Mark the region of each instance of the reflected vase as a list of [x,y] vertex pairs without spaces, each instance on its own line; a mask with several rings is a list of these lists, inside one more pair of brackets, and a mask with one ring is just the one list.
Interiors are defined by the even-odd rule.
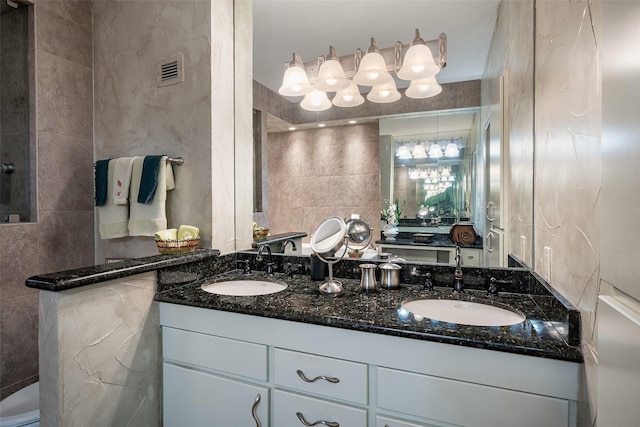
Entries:
[[383,228],[383,233],[385,237],[386,240],[396,240],[396,237],[399,233],[398,225],[399,224],[396,223],[392,224],[386,224]]

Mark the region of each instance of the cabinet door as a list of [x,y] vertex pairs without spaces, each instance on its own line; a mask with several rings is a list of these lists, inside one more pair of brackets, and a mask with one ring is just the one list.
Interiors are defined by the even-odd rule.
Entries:
[[274,426],[281,427],[290,427],[310,425],[322,426],[335,424],[344,427],[367,427],[367,412],[365,409],[332,403],[322,400],[286,392],[279,390],[274,390],[274,399],[273,414]]
[[565,400],[475,384],[384,368],[378,368],[378,382],[377,395],[379,408],[405,413],[418,417],[436,420],[457,425],[480,427],[513,427],[516,419],[518,427],[567,427],[570,419],[570,403]]
[[269,388],[240,382],[203,372],[174,365],[167,363],[163,363],[163,421],[165,427],[180,427],[187,426],[191,427],[218,426],[222,427],[237,426],[268,426]]

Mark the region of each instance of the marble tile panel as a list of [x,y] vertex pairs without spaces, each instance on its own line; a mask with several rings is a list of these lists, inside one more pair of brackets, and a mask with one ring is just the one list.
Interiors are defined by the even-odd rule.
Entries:
[[36,15],[36,47],[51,54],[68,60],[75,63],[92,69],[93,54],[92,49],[92,37],[91,28],[73,22],[68,20],[51,10],[45,8],[41,8]]
[[0,340],[3,344],[0,348],[0,388],[5,388],[38,374],[38,293],[31,294],[0,301]]
[[92,72],[90,68],[78,65],[40,50],[37,55],[38,65],[36,80],[38,85],[37,104],[38,126],[39,130],[74,136],[90,141],[93,137],[93,107]]
[[91,139],[82,139],[49,132],[42,131],[39,133],[37,170],[38,176],[38,206],[41,211],[88,211],[93,209],[94,201],[93,146]]
[[95,2],[84,0],[37,0],[37,13],[39,13],[43,10],[54,13],[63,18],[87,29],[92,29],[92,7]]
[[3,243],[0,247],[0,301],[6,301],[32,294],[38,291],[25,287],[25,279],[38,273],[40,268],[40,262],[38,254],[39,236],[37,224],[29,223],[21,223],[19,224],[2,224]]
[[94,264],[94,253],[93,224],[94,214],[92,209],[91,211],[61,212],[39,212],[39,243],[40,269],[42,273],[48,273],[89,266]]

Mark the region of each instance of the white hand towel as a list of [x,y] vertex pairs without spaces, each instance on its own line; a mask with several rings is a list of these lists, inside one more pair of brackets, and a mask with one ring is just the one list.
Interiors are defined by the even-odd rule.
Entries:
[[129,197],[132,168],[134,157],[120,157],[122,158],[113,159],[114,164],[113,185],[113,191],[112,195],[114,204],[119,205],[128,203],[128,195]]
[[157,231],[167,229],[166,206],[167,191],[171,190],[175,188],[175,184],[172,165],[166,161],[167,157],[163,156],[158,172],[157,187],[152,202],[148,204],[137,203],[144,157],[136,157],[133,163],[131,184],[130,185],[130,215],[128,227],[130,236],[153,236]]
[[[99,232],[101,239],[110,239],[124,237],[128,236],[129,205],[114,205],[112,197],[106,197],[104,205],[97,207],[98,211],[99,227]],[[113,160],[108,163],[107,186],[107,195],[113,194],[113,180],[115,163]]]

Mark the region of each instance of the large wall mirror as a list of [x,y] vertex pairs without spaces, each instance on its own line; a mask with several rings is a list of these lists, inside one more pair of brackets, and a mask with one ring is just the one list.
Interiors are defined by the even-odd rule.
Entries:
[[[493,120],[492,130],[505,130],[504,140],[514,147],[503,152],[505,163],[504,193],[516,189],[504,204],[505,213],[503,251],[530,266],[533,253],[532,193],[533,127],[533,1],[502,2],[498,0],[456,2],[442,1],[357,2],[284,1],[261,0],[254,3],[254,108],[263,112],[262,130],[264,210],[258,218],[277,231],[286,231],[282,227],[304,228],[306,220],[315,225],[329,215],[349,216],[356,209],[381,232],[380,211],[389,199],[405,200],[404,217],[429,225],[444,224],[462,220],[473,222],[479,235],[485,238],[491,227],[486,221],[489,134],[486,128],[497,111],[505,120]],[[329,52],[329,45],[335,46],[340,56],[352,53],[358,48],[367,49],[370,37],[375,37],[379,47],[392,45],[399,40],[410,44],[415,27],[425,39],[432,39],[442,32],[447,34],[447,65],[437,77],[443,86],[479,82],[473,91],[448,92],[450,97],[462,99],[476,96],[473,103],[454,107],[437,96],[415,108],[417,104],[400,100],[407,108],[363,106],[354,109],[333,107],[327,113],[300,110],[299,99],[282,98],[278,94],[286,63],[296,52],[306,62]],[[458,156],[438,159],[399,158],[398,151],[403,145],[412,152],[417,144],[427,151],[435,142],[454,143],[460,151]],[[331,199],[331,205],[296,205],[295,198],[304,196],[316,201]],[[510,68],[509,96],[502,96],[501,77]],[[519,39],[506,35],[515,27],[520,28]],[[473,41],[481,39],[486,42],[480,49]],[[365,198],[375,199],[373,206],[366,205]],[[327,128],[318,129],[320,122]]]

